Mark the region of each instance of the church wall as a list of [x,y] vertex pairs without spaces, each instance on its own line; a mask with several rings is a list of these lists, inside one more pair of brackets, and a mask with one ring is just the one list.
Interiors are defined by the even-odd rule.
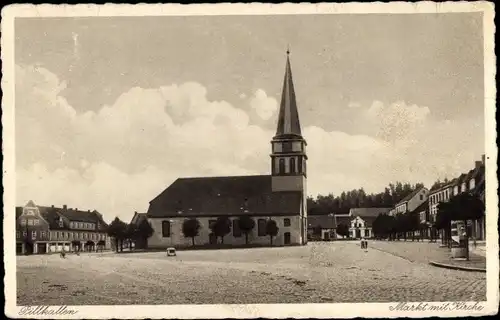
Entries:
[[[147,218],[154,231],[153,235],[148,239],[148,247],[151,248],[184,247],[192,246],[192,239],[184,237],[182,230],[183,221],[187,218],[176,217],[174,218]],[[298,214],[294,216],[267,216],[252,217],[255,222],[255,227],[248,236],[248,243],[253,244],[270,245],[270,240],[269,236],[258,236],[258,220],[271,218],[276,222],[279,229],[277,237],[273,237],[273,246],[284,246],[284,236],[285,232],[290,232],[290,244],[301,244],[301,233],[300,218]],[[218,219],[215,217],[198,217],[201,227],[199,231],[199,235],[195,238],[195,245],[210,245],[210,240],[209,235],[211,231],[209,227],[209,221]],[[241,237],[234,237],[231,223],[231,232],[224,237],[224,244],[231,244],[236,246],[241,245],[245,245],[245,235],[242,233]],[[163,237],[162,230],[162,221],[170,221],[171,227],[170,237]],[[284,218],[290,219],[290,226],[284,227]],[[231,222],[238,217],[230,217]],[[220,243],[220,237],[217,241]]]

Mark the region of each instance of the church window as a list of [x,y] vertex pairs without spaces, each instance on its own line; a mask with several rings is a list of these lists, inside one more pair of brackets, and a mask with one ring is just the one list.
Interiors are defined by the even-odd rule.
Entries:
[[285,227],[289,227],[291,223],[290,224],[290,219],[289,218],[285,218],[284,221],[284,225]]
[[284,174],[285,172],[285,159],[281,158],[279,160],[279,174]]
[[295,173],[296,170],[294,169],[296,168],[295,163],[295,158],[290,158],[290,173]]
[[162,233],[163,237],[170,237],[171,230],[171,226],[170,221],[162,221]]
[[266,236],[266,219],[258,219],[258,236]]
[[298,157],[298,168],[297,172],[300,173],[302,173],[302,157]]
[[240,230],[239,223],[239,219],[234,219],[233,222],[233,236],[236,237],[241,237],[242,235],[241,228]]

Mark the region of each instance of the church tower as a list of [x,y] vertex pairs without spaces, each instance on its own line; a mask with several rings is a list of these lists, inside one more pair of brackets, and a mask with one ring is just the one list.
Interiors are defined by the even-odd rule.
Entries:
[[302,137],[291,68],[289,56],[289,51],[287,51],[287,59],[280,107],[276,134],[271,141],[272,149],[271,157],[272,187],[272,192],[302,192],[303,202],[300,214],[305,218],[307,216],[306,207],[306,185],[307,169],[306,140]]

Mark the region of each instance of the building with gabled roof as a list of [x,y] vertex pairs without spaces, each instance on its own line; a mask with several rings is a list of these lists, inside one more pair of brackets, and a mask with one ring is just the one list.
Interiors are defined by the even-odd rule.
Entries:
[[100,249],[109,249],[111,245],[108,235],[106,234],[107,224],[103,219],[102,214],[95,210],[91,211],[87,211],[69,208],[65,205],[61,208],[53,206],[48,207],[35,205],[31,200],[23,207],[16,207],[16,251],[18,254],[45,253],[64,251],[72,251],[77,250],[94,251]]
[[422,186],[422,187],[417,188],[412,192],[399,201],[388,213],[393,216],[400,213],[402,214],[414,211],[415,209],[427,200],[428,195],[429,191],[426,187]]
[[320,215],[308,215],[308,239],[313,239],[330,240],[336,238],[336,222],[334,214],[324,214]]
[[148,248],[161,248],[191,245],[192,239],[184,237],[182,233],[182,225],[186,219],[195,218],[200,222],[199,236],[195,237],[195,245],[215,244],[219,240],[212,232],[210,227],[218,217],[225,216],[231,220],[231,233],[224,237],[224,244],[242,245],[246,243],[238,224],[238,217],[245,215],[251,217],[255,222],[255,227],[249,235],[249,242],[255,244],[269,244],[269,238],[266,234],[265,225],[269,219],[275,220],[279,229],[278,234],[273,240],[273,245],[301,245],[306,243],[307,239],[306,181],[307,177],[306,162],[306,141],[302,136],[289,56],[287,51],[285,73],[276,133],[271,142],[272,150],[270,156],[271,175],[180,178],[176,180],[149,203],[147,218],[154,230],[153,236],[148,239]]

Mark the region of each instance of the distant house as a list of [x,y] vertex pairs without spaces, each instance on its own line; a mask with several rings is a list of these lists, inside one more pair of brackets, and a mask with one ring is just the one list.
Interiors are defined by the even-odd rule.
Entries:
[[38,206],[33,203],[33,201],[29,201],[24,207],[16,207],[16,254],[37,254],[63,251],[95,251],[101,249],[109,249],[111,245],[110,240],[106,232],[107,224],[105,223],[101,214],[95,210],[91,211],[86,211],[68,208],[65,204],[62,208]]
[[312,215],[308,216],[308,235],[310,239],[315,239],[328,240],[336,238],[336,227],[335,218],[333,214],[327,215]]
[[349,237],[358,239],[363,237],[366,238],[373,238],[373,222],[379,214],[387,214],[391,208],[351,208],[348,214],[335,215],[336,225],[345,224],[349,227]]
[[389,214],[393,216],[400,213],[405,213],[412,212],[423,203],[427,201],[429,190],[424,187],[420,187],[415,190],[411,193],[399,201],[394,207],[390,209]]

